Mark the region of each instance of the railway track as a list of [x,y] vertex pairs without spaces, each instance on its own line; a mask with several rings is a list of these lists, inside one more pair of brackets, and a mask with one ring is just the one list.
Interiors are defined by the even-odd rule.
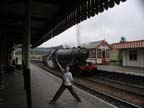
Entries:
[[[132,85],[118,81],[113,80],[101,77],[99,77],[93,76],[95,77],[75,78],[75,80],[74,84],[80,88],[81,88],[98,97],[114,105],[119,107],[120,108],[144,108],[144,92],[143,94],[144,88],[140,86]],[[59,73],[53,70],[46,67],[42,64],[40,63],[36,63],[36,65],[37,65],[43,69],[48,71],[54,74],[59,77],[63,76],[62,75],[59,71]]]
[[138,95],[134,93],[129,92],[124,90],[118,89],[120,88],[113,87],[112,83],[111,85],[104,84],[100,82],[96,82],[95,80],[91,80],[88,78],[83,78],[81,79],[75,79],[77,84],[81,86],[82,86],[82,88],[90,92],[94,95],[103,99],[106,101],[107,101],[119,107],[120,108],[143,108],[144,103],[144,99],[143,96],[142,96],[138,94]]
[[109,86],[119,89],[125,91],[130,92],[134,94],[139,95],[144,97],[144,93],[143,90],[144,92],[144,87],[135,85],[133,84],[128,84],[124,82],[114,80],[106,78],[105,78],[98,76],[99,77],[95,76],[93,77],[88,78],[86,79],[94,82],[103,84]]

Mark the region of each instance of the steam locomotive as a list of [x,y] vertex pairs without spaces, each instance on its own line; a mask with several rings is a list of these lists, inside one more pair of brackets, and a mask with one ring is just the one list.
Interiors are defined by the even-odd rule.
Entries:
[[86,62],[89,52],[88,54],[88,49],[84,48],[72,48],[68,49],[65,49],[53,50],[47,54],[48,55],[43,56],[43,60],[44,64],[48,65],[51,68],[56,68],[54,69],[58,68],[62,70],[64,70],[64,68],[67,64],[68,65],[70,66],[70,70],[73,74],[73,75],[77,76],[82,75],[87,75],[95,71],[96,71],[97,68],[90,63]]

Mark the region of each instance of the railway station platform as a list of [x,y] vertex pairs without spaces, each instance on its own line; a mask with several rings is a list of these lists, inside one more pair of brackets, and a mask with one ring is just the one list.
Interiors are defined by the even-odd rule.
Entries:
[[[31,85],[32,103],[32,108],[75,108],[73,107],[78,108],[118,108],[114,106],[96,97],[95,97],[88,93],[76,87],[74,87],[74,88],[81,98],[82,100],[82,102],[77,102],[71,95],[66,89],[58,101],[53,105],[49,104],[49,102],[55,94],[59,87],[61,83],[61,79],[47,72],[32,64],[31,63],[30,69],[31,67]],[[5,79],[4,102],[4,108],[27,108],[26,94],[24,90],[23,80],[23,76],[21,71],[16,71],[12,73],[8,73],[5,75]]]
[[64,92],[57,102],[53,105],[49,104],[49,102],[53,97],[60,86],[61,84],[61,79],[47,72],[32,64],[31,65],[31,79],[32,97],[32,107],[35,108],[118,108],[98,98],[93,96],[86,92],[76,87],[74,87],[74,88],[79,95],[81,97],[82,101],[81,103],[77,102],[71,95],[68,90],[65,90]]
[[140,76],[144,77],[144,68],[132,67],[116,66],[114,65],[97,65],[98,70],[107,71],[112,72],[116,72],[126,74],[138,76]]
[[3,91],[4,103],[4,108],[27,108],[27,102],[26,93],[24,89],[24,78],[22,73],[23,72],[19,70],[15,70],[15,72],[6,72],[4,76],[4,87]]

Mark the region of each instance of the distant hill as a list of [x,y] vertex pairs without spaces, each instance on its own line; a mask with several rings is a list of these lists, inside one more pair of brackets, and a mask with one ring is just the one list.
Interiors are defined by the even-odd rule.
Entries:
[[[45,54],[54,49],[55,50],[59,49],[63,49],[63,46],[61,44],[60,46],[52,47],[46,47],[48,48],[41,47],[30,49],[30,53],[33,54]],[[20,48],[16,48],[16,54],[21,54],[22,53],[22,49]]]

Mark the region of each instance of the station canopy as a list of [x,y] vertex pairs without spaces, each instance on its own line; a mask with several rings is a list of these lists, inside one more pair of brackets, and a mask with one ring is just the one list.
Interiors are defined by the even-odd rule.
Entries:
[[[81,22],[92,16],[98,15],[98,14],[115,6],[115,5],[119,5],[122,1],[123,2],[127,0],[32,0],[31,19],[31,43],[32,47],[35,47],[41,44],[51,38],[59,34],[72,26]],[[24,1],[26,0],[0,0],[0,41],[5,40],[9,43],[21,44],[25,35],[25,29],[26,25],[25,21],[26,17],[26,13],[25,11],[27,7],[25,2]]]

